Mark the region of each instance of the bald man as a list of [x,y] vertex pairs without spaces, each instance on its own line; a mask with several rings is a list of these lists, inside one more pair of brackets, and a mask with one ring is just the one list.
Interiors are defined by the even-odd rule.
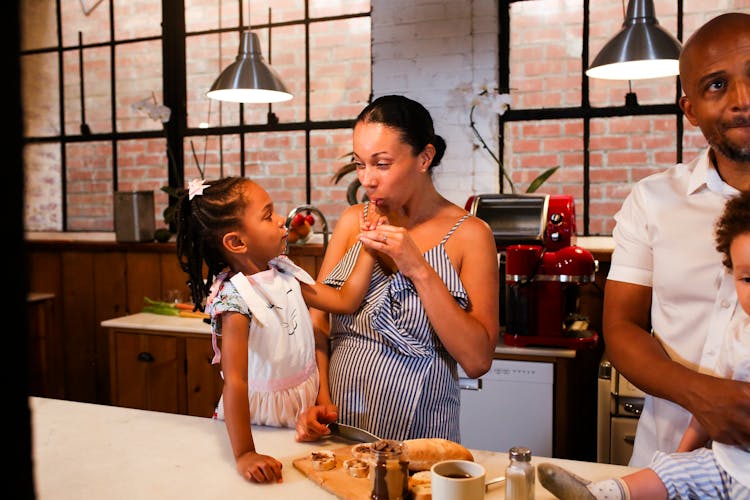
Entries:
[[732,317],[739,309],[733,278],[722,266],[721,254],[715,249],[713,227],[728,198],[750,188],[750,14],[732,13],[717,16],[701,27],[685,42],[680,58],[680,79],[684,92],[680,105],[690,123],[700,128],[710,146],[697,158],[648,177],[635,184],[615,218],[615,247],[605,289],[603,327],[607,357],[627,379],[648,394],[639,422],[630,466],[646,467],[656,451],[675,452],[693,414],[713,440],[733,445],[750,446],[750,383],[718,378],[715,369],[720,345]]

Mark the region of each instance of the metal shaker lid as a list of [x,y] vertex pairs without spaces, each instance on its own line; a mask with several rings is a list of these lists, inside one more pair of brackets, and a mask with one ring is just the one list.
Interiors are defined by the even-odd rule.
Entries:
[[509,458],[512,460],[527,462],[531,461],[532,452],[529,448],[525,447],[512,447],[509,451]]

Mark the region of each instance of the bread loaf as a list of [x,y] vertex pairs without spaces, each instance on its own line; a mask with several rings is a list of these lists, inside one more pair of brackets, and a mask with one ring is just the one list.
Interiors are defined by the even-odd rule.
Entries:
[[433,464],[443,460],[456,459],[474,461],[473,456],[469,450],[460,444],[446,439],[438,438],[419,438],[404,441],[407,451],[409,462],[409,470],[414,471],[418,471],[429,470]]

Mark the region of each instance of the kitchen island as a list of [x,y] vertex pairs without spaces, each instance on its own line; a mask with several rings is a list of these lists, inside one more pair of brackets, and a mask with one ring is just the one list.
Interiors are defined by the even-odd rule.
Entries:
[[[505,450],[520,436],[534,435],[540,452],[545,455],[576,460],[592,460],[596,458],[596,380],[599,352],[577,351],[573,349],[549,347],[516,347],[503,344],[502,339],[496,347],[492,370],[481,380],[461,379],[462,395],[462,433],[467,447],[480,446],[486,449]],[[211,416],[222,389],[218,366],[210,364],[213,354],[210,342],[210,326],[199,318],[188,318],[148,313],[137,313],[103,321],[100,325],[109,330],[111,392],[109,400],[113,405],[207,417]],[[498,414],[508,400],[519,401],[523,396],[530,400],[526,409],[517,408],[520,415],[505,414],[504,418],[516,418],[523,423],[513,428],[503,425],[489,442],[482,434],[482,429],[496,425]],[[535,373],[548,373],[547,390]],[[532,414],[531,421],[523,415],[526,410]]]
[[[279,459],[283,464],[284,483],[263,485],[247,482],[236,473],[224,422],[206,418],[44,398],[32,397],[30,403],[32,419],[34,475],[37,498],[58,500],[87,498],[128,499],[211,499],[215,498],[330,499],[335,497],[308,479],[292,465],[293,460],[320,449],[333,449],[348,443],[332,438],[313,443],[297,443],[292,429],[253,427],[257,450]],[[547,461],[559,464],[582,476],[593,479],[622,475],[634,469],[623,466],[538,457],[533,457],[532,464]],[[472,450],[477,461],[486,467],[488,479],[502,474],[507,463],[507,453]],[[487,499],[504,499],[504,487],[496,486],[488,490]],[[537,483],[536,498],[542,500],[555,498]]]

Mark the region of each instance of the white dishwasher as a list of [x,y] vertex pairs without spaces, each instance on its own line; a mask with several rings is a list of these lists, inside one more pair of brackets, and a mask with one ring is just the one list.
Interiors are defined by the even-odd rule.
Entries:
[[552,457],[553,447],[553,394],[554,372],[552,363],[503,360],[492,361],[491,371],[476,379],[469,378],[459,366],[458,370],[461,393],[460,425],[461,443],[468,448],[505,452],[514,446],[524,446],[530,448],[534,456]]

